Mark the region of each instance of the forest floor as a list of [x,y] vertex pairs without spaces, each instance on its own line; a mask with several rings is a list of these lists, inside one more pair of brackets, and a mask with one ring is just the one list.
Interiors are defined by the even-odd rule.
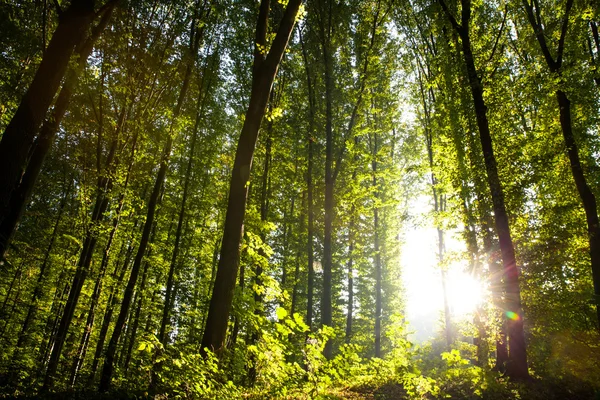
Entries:
[[396,399],[400,400],[409,399],[406,391],[400,384],[394,383],[389,383],[379,387],[368,386],[356,388],[343,388],[336,393],[332,393],[333,398],[353,400],[381,400]]

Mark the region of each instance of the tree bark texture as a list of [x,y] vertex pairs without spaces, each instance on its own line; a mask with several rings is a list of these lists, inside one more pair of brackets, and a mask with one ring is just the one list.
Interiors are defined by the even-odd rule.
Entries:
[[[259,129],[265,112],[273,82],[293,28],[301,0],[289,0],[275,38],[266,57],[256,47],[252,78],[252,89],[249,103],[239,140],[230,182],[230,188],[219,262],[202,341],[202,348],[219,353],[223,348],[233,297],[236,279],[239,266],[240,248],[250,172]],[[269,7],[269,0],[262,0],[260,8],[256,34],[256,44],[265,44]]]

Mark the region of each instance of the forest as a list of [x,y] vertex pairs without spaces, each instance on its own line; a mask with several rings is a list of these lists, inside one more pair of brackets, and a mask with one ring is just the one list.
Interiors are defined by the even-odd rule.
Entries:
[[0,0],[0,398],[39,399],[600,399],[600,37],[600,2],[591,0]]

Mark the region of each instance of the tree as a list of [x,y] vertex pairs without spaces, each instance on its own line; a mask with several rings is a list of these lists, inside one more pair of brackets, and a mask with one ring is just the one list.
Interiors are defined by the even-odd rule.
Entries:
[[242,131],[240,135],[230,182],[229,196],[219,261],[202,341],[202,348],[216,352],[222,352],[239,264],[240,251],[239,247],[242,233],[249,178],[256,141],[276,73],[292,32],[300,5],[302,0],[290,0],[285,10],[276,35],[268,51],[266,51],[270,0],[261,0],[256,30],[252,79],[252,88]]

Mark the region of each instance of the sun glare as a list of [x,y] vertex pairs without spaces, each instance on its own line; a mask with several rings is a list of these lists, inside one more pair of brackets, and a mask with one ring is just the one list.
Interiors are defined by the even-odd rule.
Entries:
[[[418,340],[425,340],[434,335],[438,330],[444,305],[444,300],[441,270],[438,263],[437,250],[437,230],[430,226],[417,225],[405,231],[404,242],[402,249],[402,272],[405,285],[406,311],[407,318]],[[465,260],[457,260],[447,265],[446,282],[447,297],[453,321],[458,321],[471,319],[476,309],[485,297],[485,285],[473,276],[467,272],[467,264]],[[451,232],[446,232],[445,239],[446,257],[454,257],[465,250],[465,245],[458,237]],[[427,202],[420,199],[416,204],[416,213],[422,212],[421,208],[427,208]]]
[[448,299],[452,314],[455,319],[459,319],[473,313],[482,300],[483,292],[483,286],[481,282],[466,272],[455,269],[450,271],[448,275],[447,284]]

